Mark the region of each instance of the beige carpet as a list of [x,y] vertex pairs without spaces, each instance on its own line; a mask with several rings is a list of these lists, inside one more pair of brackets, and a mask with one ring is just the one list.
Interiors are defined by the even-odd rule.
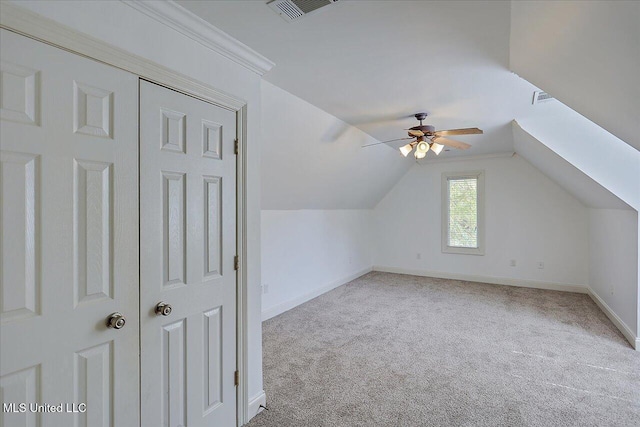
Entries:
[[263,323],[264,381],[269,411],[263,411],[249,423],[249,427],[323,426],[640,426],[640,352],[635,351],[587,295],[373,272]]

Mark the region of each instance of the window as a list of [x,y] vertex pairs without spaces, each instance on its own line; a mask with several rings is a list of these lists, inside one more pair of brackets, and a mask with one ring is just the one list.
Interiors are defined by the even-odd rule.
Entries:
[[443,173],[442,178],[442,252],[449,253],[484,255],[484,172],[479,171],[475,172],[455,173]]

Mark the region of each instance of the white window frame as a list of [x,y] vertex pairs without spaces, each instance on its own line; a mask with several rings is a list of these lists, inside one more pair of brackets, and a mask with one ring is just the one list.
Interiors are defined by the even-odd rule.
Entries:
[[[442,217],[441,236],[442,234],[442,252],[454,254],[481,255],[485,255],[485,200],[484,171],[468,171],[466,172],[446,172],[442,173],[441,195]],[[448,237],[449,231],[449,180],[456,179],[468,179],[471,178],[477,178],[477,221],[478,233],[477,238],[478,248],[469,248],[450,246]]]

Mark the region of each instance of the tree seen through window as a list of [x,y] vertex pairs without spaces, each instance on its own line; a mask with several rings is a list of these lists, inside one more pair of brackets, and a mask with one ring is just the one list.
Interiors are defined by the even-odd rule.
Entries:
[[448,180],[449,192],[449,216],[448,239],[448,245],[452,247],[473,248],[478,248],[478,233],[477,184],[478,180],[475,178],[453,178]]

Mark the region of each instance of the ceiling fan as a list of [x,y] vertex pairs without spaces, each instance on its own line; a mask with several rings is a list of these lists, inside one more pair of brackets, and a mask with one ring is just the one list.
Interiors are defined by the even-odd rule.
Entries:
[[420,121],[420,125],[407,129],[409,138],[401,138],[364,145],[366,147],[390,142],[415,139],[415,140],[399,148],[400,151],[405,157],[415,149],[414,155],[416,159],[420,159],[424,158],[430,149],[438,156],[445,146],[466,150],[472,146],[463,142],[447,138],[445,136],[460,135],[483,134],[482,130],[478,128],[468,128],[436,131],[434,126],[428,125],[423,125],[423,120],[427,117],[427,113],[416,113],[415,118]]

